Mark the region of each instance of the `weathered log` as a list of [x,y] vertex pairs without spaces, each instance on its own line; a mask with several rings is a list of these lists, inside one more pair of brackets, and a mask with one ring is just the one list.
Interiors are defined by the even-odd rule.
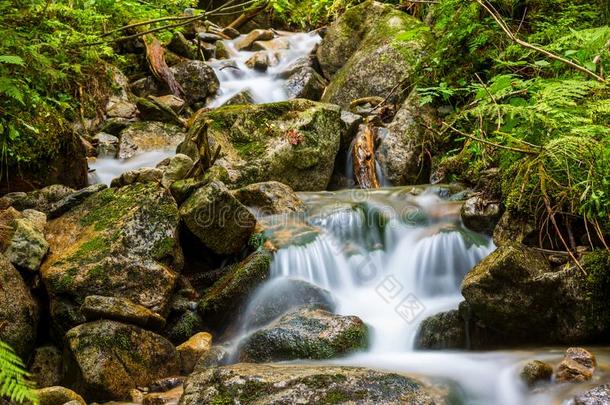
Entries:
[[354,177],[361,188],[369,189],[371,188],[378,189],[380,186],[376,172],[376,167],[374,143],[374,135],[370,124],[362,124],[354,142],[352,152]]
[[183,98],[184,96],[184,92],[182,88],[175,78],[174,75],[165,61],[165,51],[159,40],[154,35],[145,35],[143,38],[146,49],[147,60],[151,71],[156,78],[163,83],[165,83],[173,94],[178,97]]

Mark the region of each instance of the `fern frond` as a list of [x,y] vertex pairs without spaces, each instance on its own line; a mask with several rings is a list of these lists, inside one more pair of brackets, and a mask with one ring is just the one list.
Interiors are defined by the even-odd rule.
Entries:
[[34,385],[29,379],[30,375],[25,369],[25,364],[9,345],[0,340],[0,398],[8,398],[9,400],[21,403],[28,401],[34,404],[38,404],[39,402],[34,390]]

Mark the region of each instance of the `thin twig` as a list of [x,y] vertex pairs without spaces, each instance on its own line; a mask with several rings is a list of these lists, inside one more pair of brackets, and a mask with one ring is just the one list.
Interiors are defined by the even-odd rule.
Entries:
[[534,155],[538,155],[540,151],[535,151],[518,148],[497,144],[492,142],[464,132],[459,130],[447,123],[443,121],[442,124],[460,135],[474,140],[491,146],[512,151],[522,153]]
[[580,65],[546,50],[522,40],[516,37],[514,33],[511,31],[506,23],[494,7],[485,0],[476,0],[492,17],[509,38],[516,43],[524,47],[540,53],[550,58],[561,62],[589,76],[602,83],[605,83],[605,79],[593,72]]

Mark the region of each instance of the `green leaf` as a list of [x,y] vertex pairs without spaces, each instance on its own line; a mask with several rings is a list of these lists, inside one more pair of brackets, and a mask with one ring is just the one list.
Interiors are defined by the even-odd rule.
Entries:
[[0,63],[24,66],[24,62],[22,58],[16,55],[0,55]]
[[551,64],[548,61],[544,60],[539,60],[534,62],[535,65],[541,67],[547,67]]

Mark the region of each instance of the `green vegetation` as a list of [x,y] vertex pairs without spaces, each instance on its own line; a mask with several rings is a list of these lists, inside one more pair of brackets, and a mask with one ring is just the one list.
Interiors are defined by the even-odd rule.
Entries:
[[86,46],[85,44],[99,41],[102,33],[131,22],[178,14],[194,2],[185,0],[153,0],[145,2],[130,0],[116,2],[108,0],[60,0],[55,1],[33,0],[29,1],[0,1],[0,168],[5,176],[6,168],[15,166],[42,167],[57,154],[63,144],[75,140],[71,123],[94,117],[112,92],[110,63],[122,67],[134,64],[109,45]]
[[0,399],[5,398],[18,403],[22,403],[28,401],[34,404],[39,403],[34,391],[34,385],[29,379],[29,375],[26,370],[23,362],[10,346],[0,340]]

